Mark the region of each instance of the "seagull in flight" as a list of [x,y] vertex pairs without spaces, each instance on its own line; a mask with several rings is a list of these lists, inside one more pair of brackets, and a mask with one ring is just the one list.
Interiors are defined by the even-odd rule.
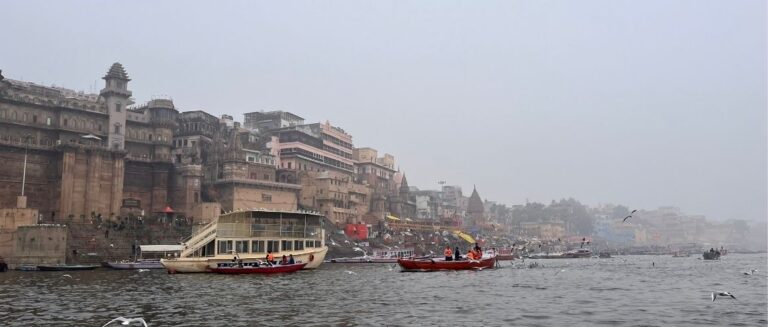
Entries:
[[624,222],[628,221],[626,220],[632,217],[632,215],[637,211],[636,209],[632,211],[631,210],[630,214],[623,219],[623,223]]
[[121,322],[121,325],[125,325],[126,326],[131,324],[135,322],[143,324],[144,327],[148,327],[147,323],[146,322],[143,318],[133,318],[117,317],[104,325],[101,327],[105,327],[109,325],[114,322],[119,321]]
[[346,273],[352,275],[357,274],[355,272],[351,271],[345,271]]
[[714,302],[717,297],[719,296],[723,297],[728,296],[734,299],[736,299],[735,296],[728,292],[718,291],[720,292],[712,292],[711,295],[712,302]]
[[60,277],[63,277],[72,278],[72,276],[68,274],[65,274]]
[[757,269],[752,269],[748,272],[743,272],[744,275],[751,275],[758,271]]

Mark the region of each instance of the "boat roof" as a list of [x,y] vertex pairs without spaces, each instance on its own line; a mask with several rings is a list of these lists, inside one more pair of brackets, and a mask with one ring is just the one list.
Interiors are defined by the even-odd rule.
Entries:
[[184,245],[140,245],[140,248],[141,252],[172,252],[181,251],[184,249]]
[[237,209],[229,211],[225,211],[221,216],[222,216],[234,213],[245,212],[263,212],[278,213],[299,214],[308,215],[323,216],[323,214],[319,212],[314,211],[302,210],[282,210],[278,209],[256,208],[244,208],[240,209]]

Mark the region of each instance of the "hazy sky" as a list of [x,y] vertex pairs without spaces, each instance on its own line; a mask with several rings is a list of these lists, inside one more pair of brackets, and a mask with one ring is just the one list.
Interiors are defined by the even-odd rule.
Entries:
[[393,154],[412,186],[437,189],[439,179],[462,186],[468,194],[475,183],[482,197],[508,204],[573,197],[587,204],[616,203],[647,209],[669,205],[714,219],[742,218],[765,221],[767,204],[766,115],[766,1],[446,1],[360,1],[262,2],[120,1],[2,1],[1,8],[0,68],[5,77],[90,91],[115,60],[122,63],[133,80],[129,85],[138,103],[157,95],[169,95],[181,111],[202,109],[216,115],[230,113],[240,121],[244,112],[263,110],[288,110],[304,117],[310,122],[329,120],[353,135],[355,146],[368,146]]

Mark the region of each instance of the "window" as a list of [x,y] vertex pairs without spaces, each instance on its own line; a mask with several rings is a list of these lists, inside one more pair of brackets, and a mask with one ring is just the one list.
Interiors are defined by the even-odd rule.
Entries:
[[292,250],[292,245],[293,242],[289,240],[283,240],[281,246],[283,247],[281,247],[283,251],[288,251]]
[[272,202],[272,195],[268,194],[262,194],[262,201],[265,202]]
[[115,111],[117,112],[121,112],[121,104],[122,103],[118,102],[116,103],[115,104]]
[[29,117],[28,113],[24,112],[26,113],[23,113],[23,120],[24,122],[28,121],[28,115]]
[[32,117],[32,121],[33,123],[37,123],[37,115],[33,115]]
[[275,252],[279,252],[279,241],[274,240],[270,240],[268,241],[267,242],[267,251]]
[[238,253],[246,253],[250,252],[248,250],[249,241],[235,241],[235,251]]
[[291,167],[292,165],[292,163],[290,162],[287,163],[287,168],[289,169],[293,168]]
[[[194,203],[198,203],[199,201],[199,194],[198,192],[194,192]],[[180,159],[179,161],[181,161]]]
[[68,119],[65,118],[63,121],[63,125],[66,126],[68,126]]
[[296,240],[295,242],[294,240],[294,249],[295,251],[299,251],[304,249],[304,242],[300,240]]
[[152,141],[153,137],[152,134],[149,134],[148,136],[148,140],[151,141]]
[[46,125],[50,126],[52,123],[52,119],[51,117],[47,117],[46,120]]
[[306,248],[310,248],[314,247],[314,241],[307,240],[306,242],[305,240],[305,246]]
[[230,240],[226,241],[218,241],[218,252],[219,254],[223,254],[230,253],[232,250],[232,241]]
[[102,131],[102,125],[100,124],[98,124],[97,129],[98,131]]
[[264,180],[270,180],[269,174],[264,174]]
[[314,245],[315,248],[320,248],[322,246],[321,241],[317,240],[313,242],[315,243],[315,247]]
[[120,134],[121,132],[121,127],[119,123],[114,125],[114,133],[116,134]]
[[187,147],[188,143],[188,141],[189,140],[185,139],[183,141],[183,146],[186,147]]
[[264,253],[265,251],[265,241],[261,240],[263,241],[252,241],[251,247],[252,253]]

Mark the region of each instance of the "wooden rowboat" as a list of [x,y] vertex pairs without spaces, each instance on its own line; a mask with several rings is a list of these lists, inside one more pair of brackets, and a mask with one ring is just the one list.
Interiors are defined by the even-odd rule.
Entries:
[[496,257],[490,257],[479,260],[470,260],[448,261],[433,259],[424,259],[402,258],[398,260],[398,263],[401,267],[403,271],[429,271],[452,270],[480,270],[488,268],[493,268],[496,262]]
[[215,267],[210,267],[208,271],[221,274],[264,274],[287,273],[291,273],[303,269],[306,263],[300,263],[280,265],[273,265],[269,266],[265,265],[257,265],[250,263],[238,264],[224,263],[220,263]]

